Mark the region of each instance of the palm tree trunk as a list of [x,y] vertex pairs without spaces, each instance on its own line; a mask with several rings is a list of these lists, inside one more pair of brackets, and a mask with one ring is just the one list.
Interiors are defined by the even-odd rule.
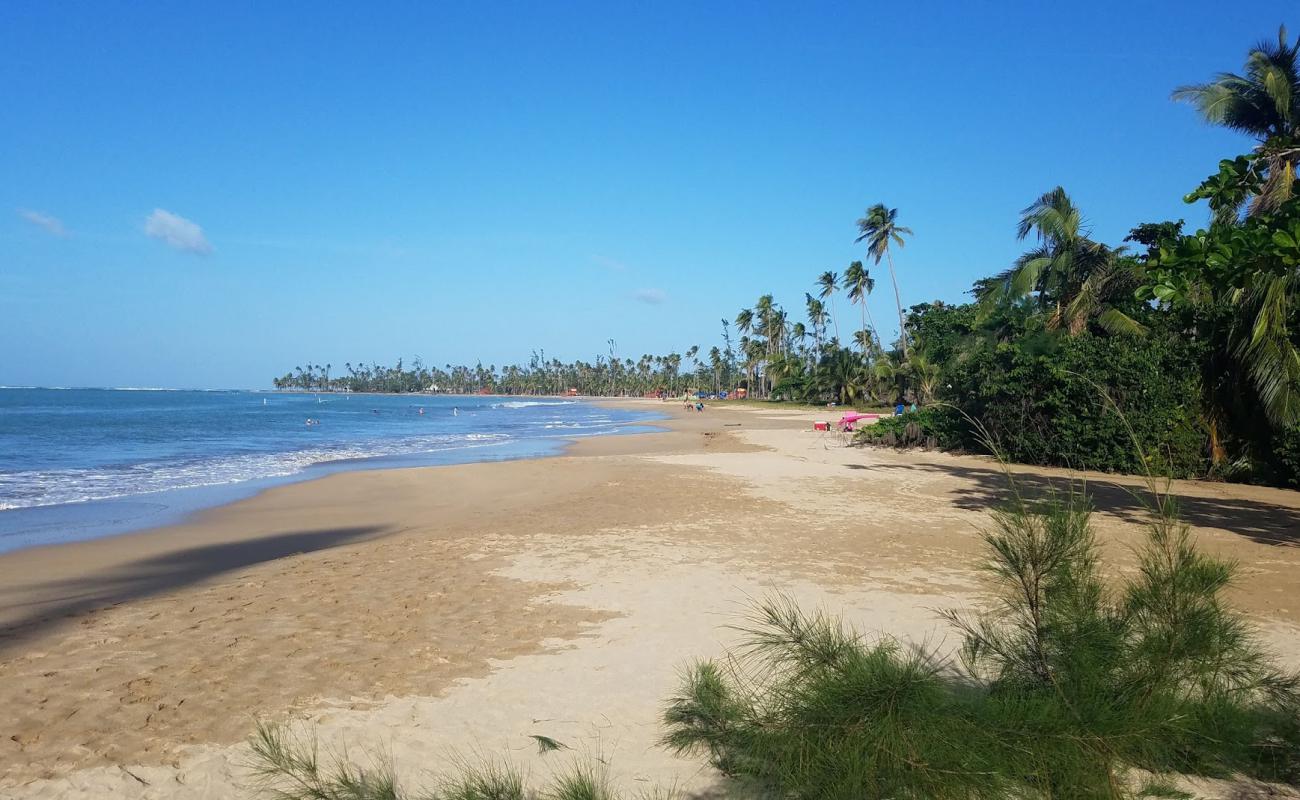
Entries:
[[896,300],[896,305],[898,313],[900,325],[900,339],[902,346],[904,358],[908,358],[909,352],[903,312],[901,305],[901,298],[892,261],[892,254],[886,248],[886,255]]
[[874,323],[874,319],[864,299],[863,305],[873,338],[872,342],[881,340],[880,339],[878,331]]
[[862,313],[862,340],[861,344],[864,360],[868,354],[868,345],[870,341],[867,326],[867,316],[868,314],[866,302],[866,295],[864,294],[860,297]]

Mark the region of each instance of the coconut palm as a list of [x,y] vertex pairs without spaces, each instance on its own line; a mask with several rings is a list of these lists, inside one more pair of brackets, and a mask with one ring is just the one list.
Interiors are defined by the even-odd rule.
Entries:
[[713,376],[713,390],[714,394],[718,393],[720,389],[719,383],[723,364],[723,356],[722,351],[716,346],[711,347],[708,355],[710,368]]
[[847,349],[837,349],[823,358],[814,372],[813,379],[815,385],[822,391],[833,396],[840,405],[850,404],[860,397],[866,382],[862,361]]
[[[1300,40],[1289,45],[1284,25],[1275,41],[1262,41],[1248,52],[1243,74],[1221,73],[1208,83],[1181,87],[1173,92],[1174,99],[1193,104],[1207,121],[1256,137],[1257,165],[1262,165],[1263,181],[1248,209],[1251,214],[1284,210],[1282,205],[1293,197],[1297,163],[1300,159]],[[1240,362],[1255,385],[1269,419],[1278,425],[1300,422],[1300,351],[1290,336],[1289,311],[1300,299],[1300,275],[1294,271],[1252,275],[1244,287],[1232,287],[1231,295],[1224,298],[1234,311],[1231,327],[1231,358]],[[1219,202],[1219,209],[1231,212],[1230,220],[1219,216],[1219,222],[1236,221],[1235,206],[1244,193]]]
[[765,348],[765,354],[770,356],[774,345],[774,338],[772,332],[775,310],[774,297],[770,294],[766,294],[759,297],[754,308],[754,317],[757,322],[757,329],[766,339]]
[[1248,52],[1243,74],[1221,73],[1208,83],[1178,87],[1172,94],[1173,99],[1193,105],[1205,120],[1255,137],[1260,142],[1256,150],[1264,163],[1266,178],[1263,188],[1252,205],[1252,211],[1274,208],[1292,196],[1297,162],[1300,158],[1300,39],[1294,44],[1288,45],[1286,27],[1281,26],[1276,41],[1263,40]]
[[892,259],[891,243],[901,248],[905,245],[904,235],[912,236],[912,229],[896,224],[897,209],[890,209],[883,204],[877,203],[868,209],[865,216],[857,221],[860,234],[855,241],[860,242],[867,240],[868,252],[878,266],[883,256],[887,261],[895,296],[900,328],[899,334],[904,356],[908,355],[908,345],[907,336],[897,279]]
[[923,405],[932,401],[935,397],[941,376],[941,369],[939,365],[931,360],[923,353],[918,352],[914,354],[908,363],[908,371],[914,387],[917,401]]
[[754,319],[753,312],[749,309],[742,309],[735,315],[735,325],[742,335],[747,334],[752,330]]
[[842,287],[847,291],[850,301],[860,304],[862,315],[862,324],[860,342],[864,356],[868,355],[873,348],[869,346],[873,336],[869,335],[868,321],[873,332],[875,328],[867,303],[867,298],[874,289],[875,282],[861,261],[854,261],[847,268],[842,280]]
[[1065,328],[1074,336],[1086,331],[1088,321],[1093,318],[1109,333],[1141,334],[1145,328],[1111,304],[1111,300],[1130,297],[1137,284],[1131,261],[1122,258],[1123,248],[1112,249],[1091,239],[1081,212],[1063,188],[1058,185],[1022,211],[1017,233],[1022,241],[1033,235],[1039,243],[1020,257],[1011,268],[977,287],[977,295],[986,309],[1000,303],[1032,296],[1039,309],[1049,314],[1047,324],[1049,328]]
[[825,306],[821,301],[810,294],[805,293],[807,318],[811,327],[816,349],[819,355],[822,349],[826,323],[826,313]]
[[825,271],[819,277],[817,282],[820,287],[819,297],[823,300],[831,299],[831,316],[832,324],[835,330],[836,339],[840,339],[840,333],[838,327],[838,319],[835,312],[834,295],[838,288],[839,277],[835,271]]

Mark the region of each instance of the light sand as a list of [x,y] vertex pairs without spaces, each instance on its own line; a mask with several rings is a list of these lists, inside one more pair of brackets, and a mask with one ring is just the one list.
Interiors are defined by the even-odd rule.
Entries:
[[[632,789],[657,784],[706,793],[715,779],[698,761],[676,759],[657,747],[659,712],[685,662],[720,652],[733,635],[725,628],[753,597],[778,590],[837,611],[862,628],[952,646],[933,610],[979,602],[977,529],[1004,486],[995,465],[985,459],[844,448],[843,436],[808,431],[818,412],[717,408],[695,415],[655,402],[651,407],[677,414],[670,433],[585,440],[562,457],[532,461],[344,474],[276,489],[172,528],[0,556],[0,706],[7,711],[0,746],[0,797],[178,798],[247,796],[244,741],[256,716],[301,719],[335,746],[383,748],[411,784],[459,755],[505,755],[540,777],[572,761],[572,753],[538,754],[529,734],[547,735],[608,761],[615,780]],[[1268,641],[1291,665],[1300,664],[1300,494],[1276,490],[1204,484],[1175,486],[1205,547],[1242,562],[1243,575],[1232,599],[1257,618]],[[1106,555],[1128,569],[1141,508],[1116,481],[1092,481]],[[1029,482],[1066,477],[1061,471],[1019,470]]]

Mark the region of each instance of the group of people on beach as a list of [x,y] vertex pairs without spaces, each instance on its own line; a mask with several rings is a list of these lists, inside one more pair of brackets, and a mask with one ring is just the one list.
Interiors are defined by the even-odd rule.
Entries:
[[693,403],[688,400],[684,405],[684,410],[693,410],[698,413],[702,413],[704,409],[704,404],[698,401]]

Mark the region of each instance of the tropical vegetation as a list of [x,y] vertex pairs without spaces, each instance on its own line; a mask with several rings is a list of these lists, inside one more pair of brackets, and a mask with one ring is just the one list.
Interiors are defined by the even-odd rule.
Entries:
[[[865,257],[813,277],[798,309],[788,309],[769,293],[724,319],[718,346],[621,359],[611,339],[607,354],[566,364],[536,352],[525,366],[455,366],[346,364],[342,373],[310,363],[275,380],[276,387],[312,390],[491,392],[513,394],[667,395],[745,391],[749,397],[824,403],[930,407],[925,414],[866,428],[859,435],[863,443],[985,450],[981,437],[966,420],[979,418],[1006,453],[1017,461],[1111,471],[1140,469],[1105,404],[1113,404],[1132,422],[1143,449],[1159,453],[1169,474],[1300,485],[1300,202],[1295,169],[1300,159],[1300,42],[1290,43],[1284,30],[1248,51],[1244,69],[1174,90],[1173,99],[1190,104],[1206,122],[1248,134],[1256,144],[1249,152],[1229,158],[1183,199],[1206,207],[1206,223],[1190,233],[1184,220],[1137,221],[1122,242],[1102,242],[1089,227],[1085,213],[1063,186],[1053,186],[1028,203],[1013,226],[1026,251],[1003,271],[974,282],[969,303],[932,302],[902,307],[897,256],[912,233],[897,209],[877,202],[856,222]],[[898,322],[896,337],[883,338],[869,306],[882,260],[888,270]]]

